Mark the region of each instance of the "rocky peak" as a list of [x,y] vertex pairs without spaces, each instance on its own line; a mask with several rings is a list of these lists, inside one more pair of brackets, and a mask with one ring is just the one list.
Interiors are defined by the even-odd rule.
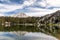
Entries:
[[27,17],[29,16],[24,13],[18,13],[11,16],[16,17],[20,17],[18,18]]
[[54,11],[53,15],[60,16],[60,10],[59,10],[55,12]]

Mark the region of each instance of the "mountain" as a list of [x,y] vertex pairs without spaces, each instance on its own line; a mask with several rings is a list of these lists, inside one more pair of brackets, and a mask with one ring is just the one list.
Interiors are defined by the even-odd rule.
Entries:
[[[43,32],[46,32],[47,34],[50,34],[51,33],[52,35],[54,34],[54,35],[58,35],[59,36],[60,35],[60,10],[57,11],[53,13],[41,17],[37,20],[37,23],[36,23],[39,30]],[[58,34],[59,34],[59,35]]]
[[47,23],[51,23],[49,22],[55,23],[59,23],[60,21],[60,10],[56,11],[56,12],[43,16],[42,17],[39,21],[42,22],[40,21],[44,22],[43,21]]
[[19,13],[17,14],[12,15],[12,17],[17,17],[21,18],[30,17],[24,13]]

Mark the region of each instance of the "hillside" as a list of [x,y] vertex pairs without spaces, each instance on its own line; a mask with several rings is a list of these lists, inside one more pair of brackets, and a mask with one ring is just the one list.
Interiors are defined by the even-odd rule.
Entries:
[[43,32],[49,34],[53,35],[59,38],[60,40],[60,10],[59,10],[55,12],[44,16],[42,17],[37,21],[38,25],[38,29]]
[[[41,16],[37,23],[39,24],[37,25],[41,24],[43,25],[39,25],[41,26],[44,25],[42,26],[47,26],[52,27],[50,26],[54,27],[50,29],[55,29],[60,28],[60,10],[57,11],[51,14],[46,15],[42,17]],[[55,27],[57,28],[54,28]]]
[[55,12],[54,13],[43,16],[40,20],[41,21],[47,22],[48,23],[52,22],[53,23],[59,23],[60,21],[60,11],[59,10]]

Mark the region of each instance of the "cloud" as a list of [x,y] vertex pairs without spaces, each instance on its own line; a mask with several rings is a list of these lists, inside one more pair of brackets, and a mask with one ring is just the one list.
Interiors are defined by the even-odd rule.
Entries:
[[[32,0],[28,0],[30,1],[24,1],[24,3],[19,5],[20,4],[10,4],[12,5],[6,4],[0,4],[0,12],[7,12],[14,11],[15,10],[24,8],[25,6],[29,6],[33,3],[35,2]],[[3,1],[4,1],[4,0],[0,0]],[[8,0],[5,0],[6,1]]]
[[[4,12],[6,15],[6,12],[10,12],[18,9],[22,9],[25,5],[26,6],[25,4],[10,4],[12,5],[8,4],[4,4],[0,3],[0,15],[4,15]],[[5,2],[11,3],[10,2],[10,0],[6,1],[8,0],[0,0],[0,1]],[[29,3],[28,5],[30,5]]]
[[60,6],[60,0],[46,0],[47,3],[52,6]]
[[4,13],[0,12],[0,16],[5,16]]
[[25,6],[23,5],[12,5],[4,4],[0,4],[0,14],[3,15],[4,15],[4,12],[6,15],[6,12],[10,12],[18,9],[21,9]]
[[[37,2],[35,2],[34,5],[35,6],[37,7],[32,7],[25,8],[31,12],[26,13],[28,14],[26,15],[35,16],[42,16],[48,14],[50,14],[58,10],[60,10],[60,0],[42,0]],[[41,7],[39,8],[38,8],[39,5]],[[38,6],[36,6],[37,4]],[[45,8],[44,9],[44,7],[45,7]]]
[[25,0],[23,4],[27,6],[29,6],[36,2],[36,0],[27,0],[29,1],[26,0],[26,2]]
[[0,12],[0,16],[6,16],[4,15],[5,13],[4,12]]
[[48,9],[36,8],[31,7],[26,9],[30,11],[31,12],[26,12],[27,15],[32,16],[44,16],[44,15],[53,13],[57,11],[58,10],[60,9],[56,8],[54,9],[50,10],[52,9]]
[[60,7],[60,0],[43,0],[36,3],[40,5],[38,6],[46,7],[44,8],[54,7],[58,7],[56,8]]
[[[7,4],[4,3],[0,3],[0,14],[4,15],[4,12],[6,14],[7,13],[13,12],[13,11],[17,13],[16,11],[17,9],[17,11],[20,10],[19,12],[23,12],[26,13],[27,15],[30,15],[30,16],[40,16],[40,15],[44,15],[55,12],[56,10],[60,10],[60,0],[23,0],[23,1],[22,0],[19,0],[19,2],[18,2],[18,0],[14,0],[12,1],[12,0],[0,0],[0,1],[2,1],[2,2],[6,2]],[[19,3],[20,1],[22,4]],[[10,5],[9,3],[11,3]],[[17,4],[18,3],[18,4]]]
[[44,0],[40,0],[42,1],[38,1],[37,4],[38,5],[44,7],[48,6],[47,5],[46,1]]
[[[0,7],[1,9],[0,9],[0,12],[9,12],[9,11],[12,11],[17,9],[20,9],[23,8],[23,5],[20,6],[20,5],[6,5],[6,4],[0,4]],[[2,8],[1,7],[2,7]]]
[[[24,4],[4,4],[0,3],[0,14],[4,14],[5,13],[6,15],[6,12],[10,12],[18,9],[22,9],[26,6],[28,6],[32,5],[35,1],[36,0],[28,0],[27,2],[27,0],[22,3]],[[5,2],[11,3],[10,2],[12,1],[8,0],[9,1],[5,0],[0,0],[0,1]]]

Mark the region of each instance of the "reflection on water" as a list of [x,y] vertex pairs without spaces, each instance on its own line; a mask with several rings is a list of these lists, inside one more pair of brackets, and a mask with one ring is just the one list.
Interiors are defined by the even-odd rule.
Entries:
[[8,32],[0,32],[0,40],[21,40],[18,38],[20,37],[15,34]]
[[[30,33],[32,32],[28,33],[24,33],[24,35],[22,32],[22,34],[11,32],[0,32],[0,40],[59,40],[54,37],[50,36],[49,36],[45,34],[41,33],[36,33],[38,32],[34,33]],[[20,35],[17,35],[18,34]]]
[[49,36],[45,34],[41,33],[26,33],[23,37],[23,39],[21,40],[59,40],[54,37],[50,36]]

